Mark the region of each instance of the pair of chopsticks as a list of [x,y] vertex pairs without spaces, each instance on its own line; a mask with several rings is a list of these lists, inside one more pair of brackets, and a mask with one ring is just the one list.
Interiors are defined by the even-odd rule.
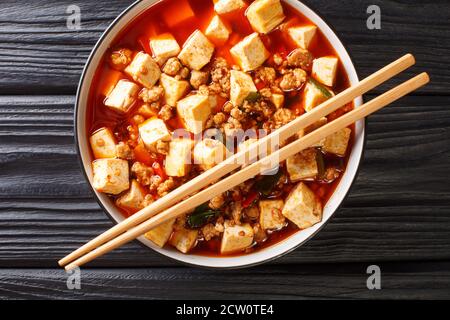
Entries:
[[[423,73],[413,78],[312,132],[280,149],[260,160],[243,167],[249,156],[256,154],[257,150],[268,146],[274,141],[282,142],[296,134],[301,130],[305,128],[390,79],[415,64],[415,59],[410,53],[378,71],[351,87],[323,103],[317,107],[274,132],[252,144],[246,149],[223,161],[216,166],[179,187],[166,196],[158,200],[92,240],[59,261],[59,265],[68,270],[81,266],[133,240],[165,222],[175,218],[201,205],[216,196],[267,170],[267,164],[277,164],[313,145],[330,135],[362,119],[423,86],[429,82],[429,77],[427,73]],[[224,176],[241,167],[241,170],[225,178]],[[185,198],[202,189],[204,189],[181,202]]]

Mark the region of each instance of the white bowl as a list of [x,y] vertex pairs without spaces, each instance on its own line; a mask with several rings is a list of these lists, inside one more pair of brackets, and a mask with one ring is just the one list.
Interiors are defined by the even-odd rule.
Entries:
[[[142,236],[138,240],[162,255],[190,265],[214,268],[236,268],[247,267],[273,260],[293,250],[303,244],[314,235],[327,223],[343,201],[357,175],[358,168],[363,154],[365,135],[365,121],[360,120],[356,125],[355,139],[348,163],[347,169],[334,193],[324,208],[322,222],[308,229],[299,231],[286,239],[269,247],[253,253],[240,256],[226,257],[213,257],[194,255],[185,255],[173,249],[160,248]],[[75,121],[76,143],[83,170],[99,203],[110,217],[116,222],[124,221],[124,217],[111,200],[104,194],[95,191],[92,187],[91,155],[89,151],[88,137],[86,135],[86,110],[91,83],[100,60],[108,49],[118,33],[130,22],[153,4],[159,2],[158,0],[144,0],[137,1],[125,10],[111,25],[104,33],[94,48],[87,62],[80,81],[77,94],[75,112]],[[348,53],[340,40],[326,22],[313,11],[302,3],[296,0],[283,0],[301,13],[314,23],[323,33],[339,56],[348,75],[351,85],[355,85],[359,80],[354,66]],[[360,106],[363,101],[361,96],[353,101],[356,107]]]

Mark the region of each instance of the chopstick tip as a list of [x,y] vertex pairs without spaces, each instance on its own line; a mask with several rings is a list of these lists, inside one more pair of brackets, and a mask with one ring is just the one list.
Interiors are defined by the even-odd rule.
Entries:
[[425,83],[429,83],[431,80],[431,79],[428,73],[427,72],[422,72],[424,73],[421,73],[422,78],[423,77]]
[[64,267],[65,271],[67,271],[67,272],[72,270],[78,267],[78,266],[74,264],[70,264]]
[[404,57],[409,60],[410,60],[411,65],[414,65],[416,62],[416,60],[413,54],[409,53],[404,56]]

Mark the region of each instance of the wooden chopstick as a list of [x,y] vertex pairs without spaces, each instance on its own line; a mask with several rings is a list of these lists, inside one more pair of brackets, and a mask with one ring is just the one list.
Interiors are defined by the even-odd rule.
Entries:
[[114,239],[106,243],[66,266],[66,271],[83,265],[104,254],[127,243],[144,234],[153,228],[169,220],[173,219],[198,206],[208,201],[212,198],[252,178],[266,169],[266,163],[278,163],[320,141],[330,135],[362,119],[406,95],[425,85],[429,82],[429,77],[427,73],[422,73],[372,100],[360,107],[340,117],[335,120],[275,152],[265,158],[246,167],[238,172],[218,182],[154,217],[131,229]]
[[344,105],[388,80],[415,64],[415,59],[412,54],[407,54],[361,81],[356,85],[349,88],[323,103],[307,113],[253,144],[247,149],[225,160],[216,166],[179,187],[171,192],[169,196],[163,197],[95,238],[71,253],[58,262],[60,266],[64,266],[83,255],[141,223],[149,219],[160,212],[179,202],[186,197],[218,180],[242,165],[250,154],[255,154],[258,147],[271,145],[272,138],[277,137],[281,143],[285,140],[299,132],[301,130],[313,124],[321,118],[335,111]]

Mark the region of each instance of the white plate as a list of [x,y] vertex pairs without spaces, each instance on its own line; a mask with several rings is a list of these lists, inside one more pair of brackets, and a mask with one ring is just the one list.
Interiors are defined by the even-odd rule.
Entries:
[[[327,223],[344,199],[356,177],[364,148],[365,132],[365,121],[361,120],[356,125],[355,141],[350,155],[347,169],[334,193],[324,208],[322,222],[310,228],[296,233],[284,240],[272,246],[251,254],[229,257],[211,257],[195,255],[185,255],[174,249],[162,249],[158,247],[144,237],[140,237],[139,241],[161,254],[181,262],[196,266],[215,268],[238,268],[256,265],[278,258],[303,244],[314,235]],[[92,187],[91,155],[90,154],[86,126],[86,111],[91,83],[100,60],[108,49],[118,33],[131,21],[159,0],[142,0],[134,3],[119,16],[104,33],[94,48],[88,60],[82,75],[78,89],[75,112],[75,129],[77,146],[84,173],[89,182],[98,201],[108,215],[116,222],[120,222],[124,220],[123,216],[110,199],[104,194],[95,191]],[[302,3],[295,0],[283,0],[301,13],[314,23],[322,32],[331,44],[339,56],[348,75],[351,85],[355,85],[359,81],[355,68],[347,51],[342,43],[326,22],[313,11]],[[361,96],[353,101],[356,107],[362,105],[363,100]]]

